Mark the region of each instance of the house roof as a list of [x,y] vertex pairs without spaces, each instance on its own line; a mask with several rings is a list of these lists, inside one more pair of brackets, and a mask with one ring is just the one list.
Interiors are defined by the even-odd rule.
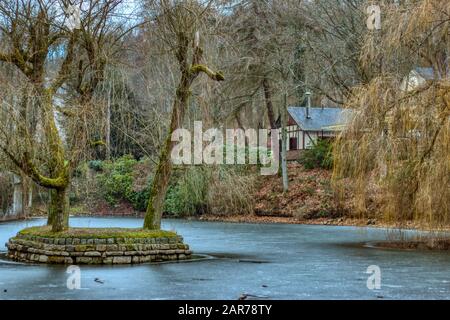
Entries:
[[417,67],[413,70],[419,75],[426,80],[433,80],[434,78],[434,72],[433,68],[429,67]]
[[[450,71],[447,71],[447,75],[445,75],[445,70],[443,74],[439,72],[438,73],[436,77],[435,74],[433,67],[417,67],[412,71],[414,71],[424,79],[427,80],[433,80],[447,78],[449,77]],[[443,75],[444,73],[444,77]]]
[[309,111],[310,118],[306,118],[306,107],[289,107],[288,112],[293,119],[303,131],[340,131],[345,127],[350,120],[352,113],[350,109],[323,107],[311,107]]

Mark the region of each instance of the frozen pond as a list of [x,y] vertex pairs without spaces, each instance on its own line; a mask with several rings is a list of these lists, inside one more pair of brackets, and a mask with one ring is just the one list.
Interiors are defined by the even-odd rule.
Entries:
[[[81,266],[81,290],[68,290],[66,284],[69,275],[64,266],[33,265],[17,264],[0,260],[0,299],[217,299],[236,300],[244,293],[264,299],[450,299],[450,254],[443,252],[385,250],[365,247],[360,244],[367,242],[386,239],[386,231],[380,229],[345,227],[289,225],[268,224],[270,225],[193,222],[181,220],[164,220],[163,227],[168,230],[173,230],[181,234],[196,254],[208,255],[208,259],[184,263],[125,266]],[[130,218],[71,218],[71,226],[84,227],[140,227],[143,220]],[[29,226],[45,224],[44,218],[27,221],[0,223],[0,251],[6,251],[4,243],[21,229]],[[368,290],[366,269],[373,264],[381,268],[381,290]]]

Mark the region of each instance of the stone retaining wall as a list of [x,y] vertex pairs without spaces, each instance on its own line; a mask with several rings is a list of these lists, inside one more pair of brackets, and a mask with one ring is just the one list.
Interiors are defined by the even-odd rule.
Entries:
[[135,264],[139,263],[184,260],[190,259],[192,253],[189,249],[188,245],[183,243],[182,236],[162,238],[110,238],[106,239],[64,238],[48,238],[18,234],[15,238],[11,238],[6,245],[8,249],[8,256],[15,261],[62,264]]

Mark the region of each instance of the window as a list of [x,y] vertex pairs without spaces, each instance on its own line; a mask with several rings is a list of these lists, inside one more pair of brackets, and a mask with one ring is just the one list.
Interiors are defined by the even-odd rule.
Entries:
[[290,138],[289,139],[289,150],[297,150],[298,148],[298,139],[296,137],[292,137]]

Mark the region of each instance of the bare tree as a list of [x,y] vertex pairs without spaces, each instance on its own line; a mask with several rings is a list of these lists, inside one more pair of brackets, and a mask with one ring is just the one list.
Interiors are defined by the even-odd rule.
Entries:
[[371,2],[366,0],[344,0],[340,1],[318,0],[293,9],[303,13],[298,15],[302,19],[296,23],[305,27],[303,37],[306,45],[301,54],[306,63],[304,72],[310,89],[326,97],[330,102],[342,105],[351,94],[354,86],[368,83],[380,70],[381,65],[379,60],[370,65],[365,65],[359,56],[364,46],[365,36],[368,30],[366,25],[367,15],[366,9]]
[[173,105],[170,124],[166,139],[160,153],[159,162],[152,183],[149,200],[144,223],[144,229],[160,229],[164,202],[172,169],[170,154],[173,147],[172,134],[182,123],[188,104],[191,87],[195,79],[202,73],[206,74],[210,79],[217,81],[224,81],[223,73],[211,70],[207,65],[203,64],[203,51],[200,45],[200,34],[202,26],[211,8],[212,0],[205,5],[193,0],[178,1],[161,0],[149,2],[154,16],[153,24],[158,30],[158,34],[167,45],[168,49],[174,54],[178,63],[180,78]]
[[[59,2],[55,0],[31,0],[21,1],[7,0],[0,3],[0,35],[2,42],[0,49],[0,61],[9,66],[13,81],[5,81],[5,90],[2,95],[2,105],[0,137],[0,149],[17,168],[39,185],[50,190],[50,198],[48,222],[54,232],[68,228],[68,190],[72,171],[76,166],[86,148],[98,145],[85,130],[94,119],[91,112],[95,112],[94,93],[103,73],[107,55],[105,44],[116,43],[110,36],[112,30],[111,15],[122,0],[113,0],[80,2],[81,14],[80,28],[70,29],[66,23],[66,16]],[[121,36],[120,28],[114,30]]]

